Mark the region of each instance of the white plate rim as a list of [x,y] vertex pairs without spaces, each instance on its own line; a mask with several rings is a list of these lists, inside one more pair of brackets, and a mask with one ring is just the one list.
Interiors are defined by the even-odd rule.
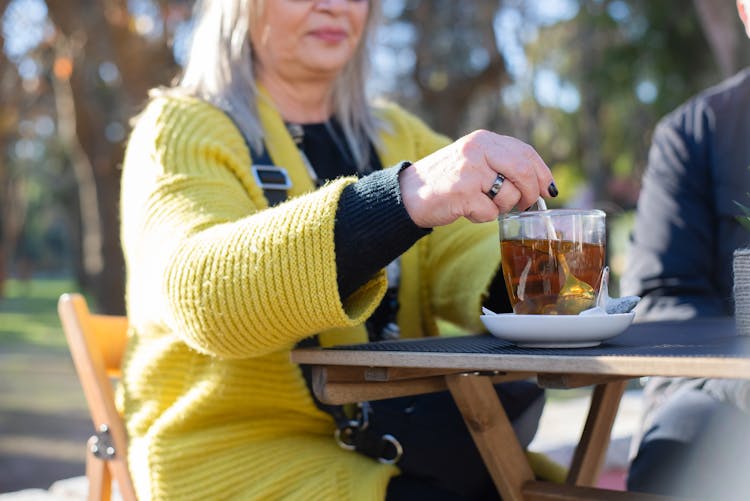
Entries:
[[480,315],[480,319],[491,334],[501,339],[512,342],[518,346],[546,348],[564,347],[568,348],[596,346],[604,341],[620,334],[631,324],[635,316],[635,312],[618,314],[582,316],[578,315],[517,315],[513,313],[508,313],[492,315]]

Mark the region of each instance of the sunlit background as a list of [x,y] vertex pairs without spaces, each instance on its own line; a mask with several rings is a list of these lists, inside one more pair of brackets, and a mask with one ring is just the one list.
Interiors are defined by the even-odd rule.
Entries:
[[[370,86],[372,96],[385,96],[408,106],[438,130],[455,137],[480,126],[518,136],[534,145],[553,168],[561,191],[560,205],[600,208],[609,212],[612,229],[610,260],[616,277],[622,271],[625,229],[638,195],[639,179],[645,164],[650,135],[656,120],[693,93],[740,68],[749,58],[733,2],[620,0],[452,1],[384,0],[385,23],[375,38]],[[190,1],[142,0],[95,2],[76,1],[3,0],[2,20],[0,147],[0,181],[2,188],[0,277],[33,271],[68,274],[94,295],[103,310],[122,311],[122,262],[117,243],[118,167],[131,118],[143,104],[148,88],[169,83],[183,62],[191,30]]]
[[[69,376],[70,366],[53,307],[57,294],[65,290],[82,290],[98,312],[123,313],[123,264],[118,242],[119,167],[131,117],[141,109],[150,88],[169,84],[184,60],[191,29],[190,0],[0,0],[0,463],[0,492],[25,486],[23,473],[30,465],[18,459],[18,454],[58,461],[58,475],[69,474],[64,465],[80,468],[79,435],[86,433],[86,414],[76,384],[32,375],[28,365]],[[604,208],[609,220],[609,261],[616,281],[623,268],[629,233],[651,134],[658,119],[695,93],[733,73],[750,62],[750,48],[731,0],[461,0],[383,0],[384,24],[374,39],[370,93],[397,101],[424,118],[434,128],[453,137],[483,127],[521,138],[535,146],[553,170],[561,193],[557,205]],[[61,419],[38,423],[50,443],[18,424],[52,411]],[[69,429],[62,425],[64,416],[81,422]]]

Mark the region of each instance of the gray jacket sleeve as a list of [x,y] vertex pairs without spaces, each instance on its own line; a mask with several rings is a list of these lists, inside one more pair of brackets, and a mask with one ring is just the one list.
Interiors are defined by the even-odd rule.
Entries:
[[663,119],[655,130],[639,201],[628,266],[623,279],[622,290],[624,294],[635,294],[645,297],[636,310],[640,319],[677,319],[695,316],[717,316],[732,315],[734,310],[732,290],[732,262],[735,249],[750,246],[750,233],[736,219],[741,213],[738,204],[750,204],[750,112],[750,67],[693,98]]
[[711,172],[708,153],[710,130],[710,121],[699,105],[694,105],[680,110],[661,121],[655,131],[642,186],[628,260],[622,283],[622,295],[638,295],[644,297],[637,309],[638,318],[651,320],[688,318],[698,315],[727,315],[717,282],[719,272],[716,254],[716,227]]

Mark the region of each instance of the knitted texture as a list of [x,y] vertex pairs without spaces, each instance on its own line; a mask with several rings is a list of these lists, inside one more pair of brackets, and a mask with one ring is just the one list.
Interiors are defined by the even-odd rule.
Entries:
[[750,249],[737,249],[734,253],[733,269],[734,271],[734,288],[735,314],[738,332],[743,335],[750,335]]
[[[336,218],[335,244],[339,274],[338,279],[339,291],[345,298],[378,269],[386,266],[413,245],[417,240],[430,232],[415,225],[400,200],[401,196],[398,179],[398,168],[391,168],[369,174],[359,182],[348,186],[342,192]],[[379,242],[380,245],[362,245],[362,242]]]
[[[340,193],[356,179],[339,179],[315,191],[299,155],[278,114],[263,98],[258,103],[269,152],[276,163],[287,168],[293,183],[289,201],[270,209],[249,170],[250,157],[241,134],[223,112],[195,99],[164,97],[153,100],[141,115],[129,141],[123,169],[121,207],[123,248],[127,267],[127,305],[131,331],[117,403],[125,414],[130,441],[129,462],[140,499],[338,499],[370,500],[383,499],[389,478],[399,470],[337,447],[332,437],[334,421],[314,405],[298,366],[289,361],[289,350],[297,341],[318,332],[324,345],[365,341],[363,323],[382,298],[386,285],[383,271],[343,301],[338,297],[333,231]],[[403,256],[399,320],[405,337],[418,337],[434,332],[435,318],[452,295],[459,299],[446,312],[472,310],[464,315],[477,321],[481,297],[500,261],[494,251],[481,256],[471,249],[474,266],[459,264],[470,246],[497,247],[497,236],[482,226],[460,224],[449,230],[425,237]],[[378,147],[382,165],[394,165],[404,159],[418,159],[448,142],[397,107],[389,106],[377,111],[388,127]],[[459,276],[463,270],[469,274],[451,286],[441,275]]]

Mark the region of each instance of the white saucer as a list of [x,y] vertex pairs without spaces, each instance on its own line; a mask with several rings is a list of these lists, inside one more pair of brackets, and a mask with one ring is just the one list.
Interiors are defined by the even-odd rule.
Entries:
[[491,334],[499,338],[512,342],[518,346],[540,348],[575,348],[597,346],[603,341],[622,333],[633,321],[635,312],[620,314],[579,316],[575,315],[519,315],[513,314],[481,315],[480,318]]

